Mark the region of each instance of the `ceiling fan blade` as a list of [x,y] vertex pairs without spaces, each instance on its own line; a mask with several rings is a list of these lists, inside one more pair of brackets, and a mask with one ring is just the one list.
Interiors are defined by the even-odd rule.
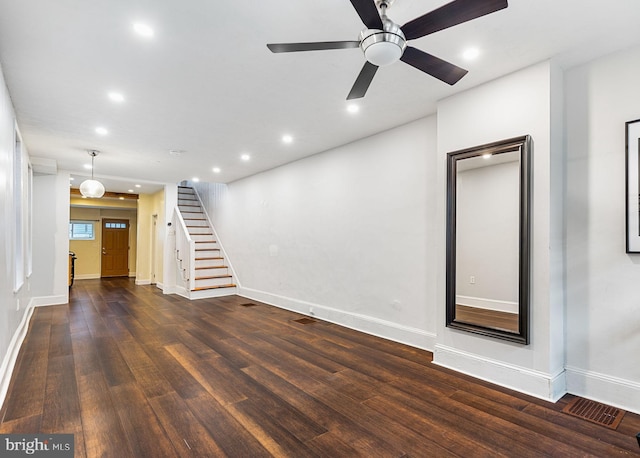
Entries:
[[318,42],[296,43],[283,43],[267,44],[267,47],[274,53],[323,50],[342,49],[355,48],[359,47],[360,43],[359,41],[333,41],[331,42]]
[[347,97],[347,100],[350,100],[364,97],[379,67],[367,61],[364,65],[353,86],[350,92]]
[[401,27],[401,29],[407,40],[416,39],[447,28],[469,21],[508,7],[507,0],[455,0],[443,6],[411,21]]
[[405,50],[400,60],[450,85],[454,85],[464,76],[468,73],[468,71],[427,53],[410,46],[405,49]]
[[370,29],[383,29],[383,24],[374,1],[375,0],[350,0],[352,4],[365,26]]

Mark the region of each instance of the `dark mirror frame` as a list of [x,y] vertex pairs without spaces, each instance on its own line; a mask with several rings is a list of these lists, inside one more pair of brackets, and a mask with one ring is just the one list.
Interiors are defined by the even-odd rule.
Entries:
[[[522,344],[529,344],[529,327],[530,237],[531,177],[531,163],[532,141],[530,135],[523,136],[448,153],[447,158],[447,207],[446,264],[446,326],[451,328]],[[457,165],[458,161],[487,154],[498,154],[520,150],[520,191],[519,240],[519,332],[515,333],[474,324],[456,321],[456,209]]]

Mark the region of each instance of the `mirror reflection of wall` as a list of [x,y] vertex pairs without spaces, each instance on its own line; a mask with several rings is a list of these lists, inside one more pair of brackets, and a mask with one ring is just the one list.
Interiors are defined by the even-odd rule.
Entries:
[[527,345],[529,341],[529,305],[531,170],[532,138],[527,135],[448,153],[447,158],[447,230],[446,325],[450,328]]
[[[520,175],[519,150],[505,153],[467,158],[457,162],[456,199],[456,305],[459,309],[458,319],[509,331],[518,332],[519,256],[519,235]],[[501,315],[504,313],[513,314],[513,317]],[[484,311],[502,312],[493,314]]]

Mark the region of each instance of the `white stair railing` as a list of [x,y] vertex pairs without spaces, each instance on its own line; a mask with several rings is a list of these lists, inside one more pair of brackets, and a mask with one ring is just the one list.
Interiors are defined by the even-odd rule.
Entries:
[[195,287],[195,241],[191,238],[183,218],[178,208],[175,209],[176,233],[176,258],[179,270],[181,271],[182,277],[187,284],[189,291],[193,291]]

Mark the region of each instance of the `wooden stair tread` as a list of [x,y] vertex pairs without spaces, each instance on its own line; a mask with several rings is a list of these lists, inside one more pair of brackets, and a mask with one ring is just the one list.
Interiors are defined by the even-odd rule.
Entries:
[[[195,270],[199,270],[216,269],[221,269],[228,268],[228,266],[224,265],[220,265],[222,266],[214,266],[200,267],[196,267]],[[210,258],[210,260],[213,259],[224,259],[222,258]]]
[[219,248],[197,248],[195,249],[196,253],[198,251],[202,252],[203,251],[219,251]]
[[233,276],[231,275],[218,275],[216,276],[212,276],[196,277],[195,279],[196,281],[201,280],[217,279],[224,278],[230,278]]
[[193,289],[192,291],[199,291],[213,289],[229,288],[233,288],[237,286],[234,284],[226,284],[224,285],[219,285],[204,287],[198,287]]
[[198,258],[194,259],[197,261],[212,260],[216,260],[220,258],[214,257],[205,257],[203,258]]
[[213,240],[211,241],[195,241],[195,243],[217,243],[217,241]]

